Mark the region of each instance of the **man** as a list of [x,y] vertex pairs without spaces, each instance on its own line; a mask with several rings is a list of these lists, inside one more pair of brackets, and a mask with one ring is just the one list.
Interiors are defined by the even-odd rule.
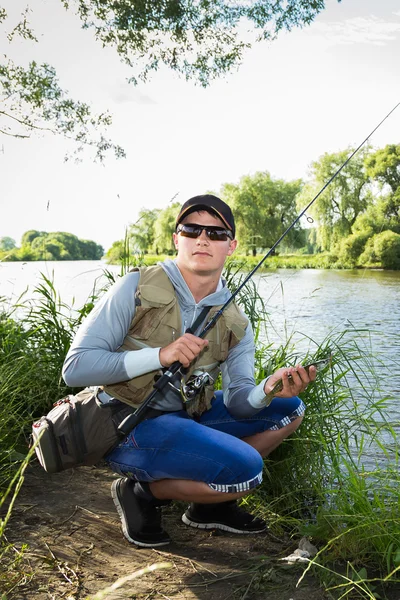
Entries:
[[[189,505],[181,520],[187,525],[203,529],[216,528],[239,534],[258,533],[266,529],[265,523],[239,507],[235,500],[246,495],[262,481],[263,458],[299,427],[305,407],[298,396],[317,375],[314,366],[308,372],[301,366],[281,369],[256,386],[254,378],[254,340],[250,324],[240,309],[232,302],[204,339],[195,335],[202,327],[191,333],[185,331],[199,318],[204,324],[231,296],[221,276],[225,261],[236,249],[234,218],[228,205],[212,194],[193,197],[183,205],[176,220],[176,231],[173,236],[178,257],[155,266],[131,272],[115,284],[93,310],[78,332],[66,359],[63,374],[66,383],[71,386],[102,385],[101,401],[109,401],[113,398],[137,406],[146,398],[163,369],[178,361],[184,366],[184,373],[177,373],[152,403],[144,418],[106,458],[111,468],[122,476],[112,484],[112,497],[121,519],[123,532],[128,541],[139,546],[154,547],[168,544],[170,539],[161,522],[161,507],[175,500],[187,501]],[[280,378],[284,386],[267,408],[265,397]],[[213,381],[221,370],[223,391],[214,393]]]

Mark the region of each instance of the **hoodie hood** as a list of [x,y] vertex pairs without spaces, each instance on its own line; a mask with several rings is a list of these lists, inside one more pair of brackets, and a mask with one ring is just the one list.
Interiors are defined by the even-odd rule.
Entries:
[[158,263],[165,271],[172,283],[177,294],[179,305],[183,311],[206,306],[215,306],[222,305],[229,300],[232,294],[226,286],[226,280],[221,277],[220,281],[215,292],[205,297],[197,304],[177,265],[175,260],[166,260],[166,261]]

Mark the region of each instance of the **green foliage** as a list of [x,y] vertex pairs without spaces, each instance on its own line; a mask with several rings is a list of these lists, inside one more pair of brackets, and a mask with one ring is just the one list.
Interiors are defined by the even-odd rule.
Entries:
[[132,251],[138,251],[142,253],[146,253],[153,247],[155,235],[154,226],[157,219],[161,212],[161,209],[148,209],[142,208],[139,212],[139,219],[130,227],[129,234],[130,242]]
[[175,248],[172,235],[175,230],[175,223],[180,207],[180,203],[176,202],[171,204],[166,208],[164,210],[160,211],[154,223],[154,242],[153,247],[156,254],[161,253],[165,253],[172,256],[175,252]]
[[22,235],[21,242],[21,246],[24,246],[31,245],[35,238],[40,237],[47,235],[48,234],[44,231],[33,230],[29,230]]
[[[364,148],[359,151],[333,181],[326,190],[310,208],[309,212],[319,223],[318,236],[318,242],[323,250],[330,250],[334,244],[351,233],[351,229],[358,215],[364,211],[373,200],[367,185],[369,180],[365,170],[364,163],[369,153],[369,148]],[[331,154],[326,153],[311,165],[311,181],[305,185],[302,191],[297,198],[297,205],[299,209],[304,208],[317,194],[345,161],[353,150],[350,148],[346,150]]]
[[[266,319],[267,311],[264,301],[259,292],[257,284],[252,277],[244,286],[235,298],[235,302],[241,307],[247,316],[256,335],[258,335],[259,323]],[[228,288],[233,293],[242,285],[249,271],[246,264],[246,260],[240,260],[231,259],[225,263],[223,274]]]
[[197,2],[166,0],[154,0],[150,2],[132,2],[128,0],[62,0],[66,7],[76,8],[86,28],[94,28],[96,37],[103,45],[114,47],[124,61],[136,70],[132,81],[148,79],[150,73],[164,65],[188,79],[193,79],[206,87],[212,80],[229,72],[241,64],[245,50],[251,46],[248,28],[253,30],[253,37],[257,40],[274,39],[280,31],[309,24],[325,6],[324,0],[287,0],[277,0],[272,4],[268,1],[248,2],[220,0],[201,0]]
[[[357,266],[378,266],[382,268],[399,269],[398,262],[396,255],[396,238],[388,234],[400,234],[400,187],[395,193],[381,198],[375,203],[369,206],[366,211],[359,215],[353,225],[351,235],[341,240],[333,250],[333,254],[336,254],[341,267],[350,268]],[[380,237],[385,231],[387,235]]]
[[[258,172],[253,176],[242,177],[238,185],[232,184],[225,184],[221,191],[221,198],[231,206],[235,219],[238,239],[241,247],[255,255],[258,249],[270,248],[274,243],[297,216],[295,198],[301,188],[301,180],[286,182],[282,180],[274,180],[268,172]],[[289,233],[285,241],[286,245],[301,247],[304,243],[304,238],[299,235],[301,225],[297,224],[293,231]]]
[[21,248],[16,248],[7,253],[2,259],[6,261],[21,260],[25,261],[36,260],[100,260],[104,253],[103,247],[90,240],[83,240],[72,234],[64,232],[56,232],[48,233],[43,231],[31,230],[23,234],[21,242]]
[[366,172],[369,177],[380,182],[383,185],[388,185],[394,194],[400,186],[400,145],[389,144],[384,148],[378,150],[374,153],[366,158],[365,162]]
[[[319,552],[315,560],[316,567],[333,570],[337,564],[347,564],[353,573],[345,582],[340,574],[332,572],[335,583],[339,582],[344,598],[351,589],[361,564],[376,574],[376,578],[371,582],[362,573],[358,579],[365,594],[356,597],[375,598],[370,592],[379,580],[385,584],[398,582],[396,572],[400,533],[399,511],[400,499],[400,477],[398,467],[400,445],[396,435],[397,424],[390,408],[394,403],[394,397],[388,395],[386,381],[379,377],[377,369],[383,368],[377,356],[372,356],[365,346],[361,346],[366,331],[349,331],[327,337],[317,348],[313,360],[332,352],[333,358],[331,366],[318,375],[316,382],[301,395],[307,406],[306,416],[298,432],[286,440],[265,462],[264,482],[249,502],[255,505],[259,514],[268,517],[271,531],[278,535],[285,531],[294,535],[311,537]],[[284,347],[276,348],[269,346],[259,347],[257,354],[257,381],[280,366],[301,361],[308,362],[310,358],[296,354],[290,339]]]
[[[0,303],[0,489],[4,489],[11,475],[19,467],[21,452],[24,457],[30,423],[37,417],[48,412],[54,402],[66,392],[67,388],[60,376],[63,362],[76,330],[91,309],[97,296],[97,291],[93,291],[86,304],[77,311],[73,311],[59,297],[51,280],[42,274],[42,281],[35,287],[33,300],[25,302],[22,296],[12,310]],[[14,313],[17,308],[20,314],[19,320]]]
[[106,259],[108,264],[119,264],[123,259],[125,255],[125,247],[124,240],[120,240],[113,242],[111,247],[106,253]]
[[[274,38],[282,30],[290,30],[294,27],[309,24],[324,7],[324,0],[315,0],[311,3],[307,0],[276,0],[273,5],[265,0],[256,3],[228,2],[221,0],[202,0],[196,3],[158,0],[133,3],[129,0],[60,0],[66,8],[75,9],[83,23],[83,28],[92,28],[102,46],[111,46],[134,71],[131,81],[147,80],[150,73],[163,65],[206,86],[214,79],[231,71],[241,63],[245,50],[251,46],[248,33],[243,28],[243,20],[247,21],[256,33],[253,37],[257,40]],[[110,151],[118,158],[126,156],[124,150],[104,136],[104,132],[111,124],[111,117],[108,113],[94,114],[88,104],[72,99],[60,85],[55,69],[49,63],[32,60],[27,66],[18,65],[8,56],[4,54],[0,67],[0,134],[26,139],[36,132],[51,132],[72,140],[76,147],[76,158],[86,146],[93,150],[95,160],[102,161]],[[0,5],[0,25],[4,25],[4,35],[10,43],[17,36],[20,41],[39,42],[28,22],[29,7],[22,13],[20,22],[13,26],[7,24],[7,10]]]
[[89,105],[81,102],[72,100],[68,95],[59,85],[55,70],[48,64],[44,63],[40,65],[33,61],[25,68],[17,65],[9,59],[0,66],[0,99],[3,105],[0,115],[0,133],[19,138],[28,138],[36,131],[57,133],[77,144],[75,156],[82,152],[85,147],[90,147],[94,152],[94,159],[102,162],[109,151],[113,152],[116,158],[125,157],[125,151],[119,146],[114,144],[101,133],[112,124],[111,116],[107,113],[93,115]]
[[[28,138],[35,132],[52,132],[73,141],[76,147],[75,156],[82,152],[84,148],[90,148],[94,153],[94,159],[101,162],[110,151],[118,158],[125,157],[124,150],[106,138],[104,132],[112,123],[109,113],[95,115],[88,104],[74,100],[60,87],[55,69],[47,63],[38,64],[34,59],[26,66],[19,66],[5,54],[0,64],[0,134],[6,135],[23,139]],[[9,32],[5,29],[5,35],[10,43],[16,37],[34,42],[38,42],[28,23],[28,7],[21,16],[21,21]],[[7,20],[7,11],[0,6],[0,25]]]
[[384,232],[374,235],[367,243],[364,251],[359,258],[360,265],[377,266],[387,269],[400,269],[400,235],[392,231],[384,231]]
[[341,267],[348,268],[355,268],[359,263],[359,259],[370,236],[369,232],[362,233],[353,233],[339,242],[338,247],[334,249],[333,253],[336,254]]
[[[2,516],[5,508],[6,510],[4,518],[0,517],[0,588],[2,592],[1,600],[7,600],[6,592],[12,594],[16,587],[26,581],[27,577],[32,577],[33,573],[24,560],[24,554],[27,548],[24,543],[19,551],[13,544],[8,542],[5,536],[5,530],[12,513],[16,499],[24,481],[24,474],[34,452],[34,447],[32,447],[19,467],[16,473],[9,482],[4,494],[0,495],[0,509]],[[8,506],[4,503],[8,502]],[[10,594],[9,598],[13,597]]]
[[0,252],[2,251],[6,251],[14,249],[16,247],[16,243],[14,239],[10,237],[6,236],[0,238]]

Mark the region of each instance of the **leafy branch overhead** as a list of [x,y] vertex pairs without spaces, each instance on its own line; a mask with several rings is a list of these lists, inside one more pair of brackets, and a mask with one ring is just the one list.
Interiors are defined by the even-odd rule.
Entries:
[[[86,147],[93,148],[95,160],[102,162],[108,152],[112,152],[118,158],[125,156],[124,150],[106,137],[105,131],[111,124],[112,120],[110,114],[106,112],[98,115],[93,114],[90,106],[86,103],[74,100],[60,87],[55,69],[47,63],[39,64],[32,60],[26,68],[18,65],[5,56],[5,61],[0,63],[0,134],[23,139],[31,137],[32,133],[45,132],[62,135],[76,144],[75,156]],[[11,43],[15,35],[33,41],[37,41],[27,22],[27,10],[20,21],[6,36]],[[7,18],[6,10],[0,7],[0,23]]]
[[[61,4],[78,15],[84,29],[93,29],[97,40],[104,46],[113,47],[122,60],[132,68],[131,82],[146,81],[151,73],[163,66],[205,87],[213,80],[230,72],[241,64],[245,52],[254,42],[275,38],[280,31],[308,25],[324,7],[324,0],[238,0],[60,0]],[[50,132],[61,135],[75,142],[78,153],[88,146],[95,151],[95,159],[102,161],[110,150],[117,157],[124,157],[123,149],[109,140],[104,133],[111,124],[111,116],[106,112],[95,116],[89,105],[72,99],[59,83],[55,69],[50,64],[31,61],[28,66],[17,65],[9,56],[0,61],[0,134],[21,138],[28,138],[35,132]],[[29,23],[30,8],[26,8],[17,23],[10,25],[7,10],[0,5],[0,26],[4,28],[3,36],[10,44],[17,38],[32,43],[39,42]]]
[[27,68],[19,67],[9,60],[6,64],[0,64],[1,105],[0,114],[0,133],[20,138],[29,138],[33,131],[51,132],[55,134],[60,134],[78,144],[77,152],[81,152],[86,145],[95,149],[95,159],[103,161],[107,152],[111,149],[117,158],[125,156],[122,148],[114,144],[102,133],[103,129],[108,127],[112,122],[111,117],[108,113],[93,115],[89,105],[69,98],[66,92],[59,86],[55,70],[48,64],[39,65],[32,61]]
[[147,80],[149,73],[164,65],[185,77],[206,86],[214,79],[231,71],[241,64],[245,50],[255,41],[274,39],[280,31],[310,24],[325,6],[325,0],[260,0],[254,1],[196,0],[62,0],[64,7],[76,10],[86,28],[94,28],[96,38],[107,46],[113,46],[125,62],[134,68],[133,82]]

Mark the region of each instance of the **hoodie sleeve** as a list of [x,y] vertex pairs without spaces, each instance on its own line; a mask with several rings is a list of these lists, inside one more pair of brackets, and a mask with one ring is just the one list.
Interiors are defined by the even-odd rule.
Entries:
[[135,313],[135,304],[134,299],[139,280],[139,272],[132,272],[117,281],[97,304],[80,327],[75,337],[64,362],[62,374],[67,385],[74,387],[111,384],[121,382],[150,371],[160,369],[159,356],[159,348],[148,348],[132,352],[117,352],[118,348],[122,345]]
[[253,331],[250,322],[247,327],[245,335],[242,339],[235,347],[230,350],[227,360],[221,366],[224,395],[224,402],[228,410],[234,417],[241,418],[249,417],[255,414],[265,407],[263,401],[265,397],[264,388],[265,378],[260,384],[256,385],[254,375],[255,348]]

